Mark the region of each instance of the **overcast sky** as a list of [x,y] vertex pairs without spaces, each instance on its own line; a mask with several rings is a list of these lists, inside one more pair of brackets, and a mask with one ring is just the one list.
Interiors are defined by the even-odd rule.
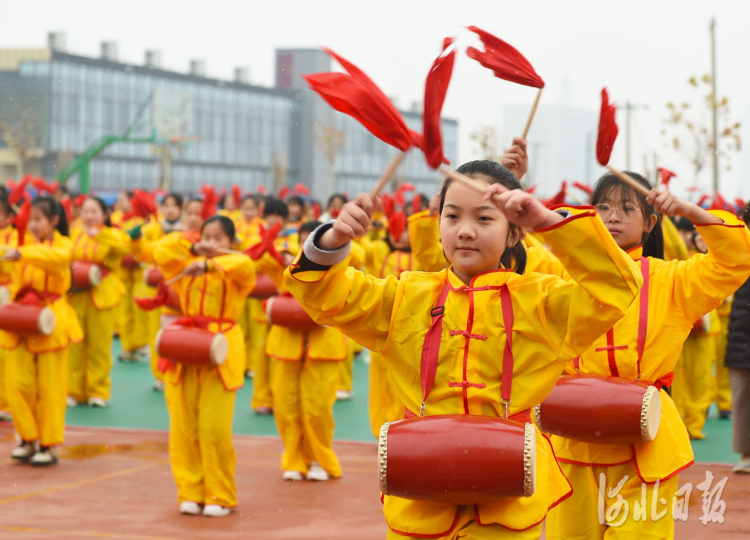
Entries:
[[[229,1],[192,2],[165,0],[115,2],[27,0],[23,2],[5,1],[0,19],[0,48],[44,47],[48,30],[66,31],[68,52],[97,57],[101,40],[118,40],[120,60],[142,64],[146,48],[161,49],[165,68],[187,72],[190,58],[205,58],[209,76],[231,80],[234,66],[249,66],[253,84],[273,85],[275,47],[329,46],[364,69],[388,95],[397,96],[402,107],[422,98],[425,75],[445,36],[459,36],[462,47],[476,42],[464,27],[474,23],[519,48],[547,83],[542,102],[552,104],[563,101],[565,79],[570,104],[597,111],[601,86],[608,86],[612,100],[649,106],[633,114],[633,168],[641,164],[643,152],[659,152],[661,164],[678,172],[682,185],[692,183],[693,171],[687,159],[664,148],[665,139],[660,135],[667,100],[697,102],[686,80],[710,71],[709,22],[712,15],[717,19],[717,55],[719,95],[729,97],[735,121],[750,120],[750,59],[750,1],[661,0],[617,2],[604,0],[584,1],[443,1],[382,0],[375,2],[340,0]],[[443,113],[460,120],[460,161],[477,156],[468,135],[482,124],[494,125],[509,142],[512,134],[503,132],[502,110],[506,104],[532,104],[536,90],[498,80],[461,52]],[[734,155],[732,172],[722,172],[722,192],[750,197],[750,161]],[[624,167],[624,140],[620,135],[610,164]],[[711,183],[708,169],[699,182],[704,187]],[[618,124],[624,129],[624,114],[618,113]]]

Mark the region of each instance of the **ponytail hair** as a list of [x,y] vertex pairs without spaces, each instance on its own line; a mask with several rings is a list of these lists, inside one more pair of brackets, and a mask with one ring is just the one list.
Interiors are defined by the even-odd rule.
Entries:
[[62,205],[54,198],[47,194],[36,196],[31,202],[31,207],[38,208],[45,216],[48,220],[53,221],[55,217],[59,218],[55,229],[63,236],[69,236],[69,227],[66,213]]
[[[516,179],[512,172],[499,163],[488,160],[474,160],[466,163],[459,167],[456,171],[472,178],[483,180],[491,184],[500,184],[511,190],[522,189],[520,182]],[[518,274],[524,274],[527,263],[527,254],[522,242],[523,232],[516,224],[509,223],[509,235],[518,234],[518,242],[512,247],[506,247],[500,261],[504,268],[511,269]],[[440,194],[440,214],[442,212],[448,188],[453,181],[447,177],[443,184]]]

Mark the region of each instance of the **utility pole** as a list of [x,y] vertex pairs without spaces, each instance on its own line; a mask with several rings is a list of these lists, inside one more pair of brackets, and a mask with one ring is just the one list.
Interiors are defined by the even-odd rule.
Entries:
[[719,192],[719,174],[718,151],[718,138],[717,105],[718,101],[716,79],[715,29],[715,19],[712,17],[710,25],[711,49],[711,72],[712,94],[712,140],[713,150],[712,154],[713,174],[713,190],[714,196]]
[[626,170],[631,170],[631,111],[639,109],[647,110],[649,106],[645,105],[633,105],[630,101],[626,101],[625,105],[626,117]]

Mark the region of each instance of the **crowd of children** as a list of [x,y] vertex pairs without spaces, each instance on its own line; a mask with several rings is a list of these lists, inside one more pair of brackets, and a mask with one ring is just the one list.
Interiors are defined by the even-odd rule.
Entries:
[[[446,180],[434,198],[418,194],[406,200],[407,185],[380,199],[333,194],[324,209],[300,186],[274,197],[231,190],[216,208],[215,195],[122,193],[112,209],[95,195],[69,200],[64,192],[11,199],[7,191],[0,194],[0,283],[9,302],[48,308],[54,313],[54,330],[46,335],[0,330],[0,415],[13,421],[20,443],[11,456],[18,462],[41,466],[57,463],[56,446],[63,443],[65,407],[106,407],[111,396],[112,337],[119,336],[122,362],[150,359],[155,390],[163,391],[170,418],[169,450],[181,513],[221,517],[238,504],[231,430],[236,392],[249,376],[254,378],[250,409],[259,415],[273,415],[284,447],[280,470],[285,481],[326,480],[343,475],[333,445],[335,400],[351,398],[352,360],[365,346],[369,356],[369,420],[375,438],[384,423],[418,415],[522,416],[545,399],[563,372],[602,375],[652,384],[661,392],[661,427],[656,440],[633,445],[586,443],[557,436],[537,437],[537,492],[530,498],[469,507],[384,496],[385,513],[392,538],[455,538],[459,531],[538,537],[546,517],[548,538],[601,538],[608,526],[599,519],[599,474],[611,488],[628,475],[622,495],[640,501],[642,482],[651,498],[655,481],[664,497],[676,493],[678,473],[693,463],[689,439],[701,439],[708,409],[715,401],[720,418],[731,418],[729,376],[723,362],[733,292],[750,276],[750,236],[744,223],[728,211],[708,211],[651,185],[637,173],[628,173],[651,192],[646,197],[608,173],[597,182],[588,205],[550,209],[520,187],[528,163],[525,141],[517,138],[500,163],[476,160],[457,169],[476,185]],[[160,358],[157,337],[177,328],[199,328],[226,338],[226,360],[218,365]],[[268,296],[300,303],[315,323],[300,326],[266,318]],[[71,271],[81,262],[98,271],[97,283],[81,288]],[[425,392],[419,357],[436,362],[434,381]],[[673,535],[673,519],[647,525],[659,538]],[[505,393],[509,353],[514,386],[512,397]],[[636,535],[646,524],[633,521],[620,533]],[[437,311],[441,318],[436,337],[432,333]],[[264,279],[275,291],[260,294]],[[154,205],[145,213],[141,196]]]

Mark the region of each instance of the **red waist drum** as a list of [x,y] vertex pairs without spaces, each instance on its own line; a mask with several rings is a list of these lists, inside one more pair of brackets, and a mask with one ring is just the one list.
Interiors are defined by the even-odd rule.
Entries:
[[171,361],[188,364],[209,364],[217,366],[221,365],[225,362],[228,352],[228,340],[224,334],[210,332],[199,327],[175,325],[160,329],[156,337],[156,349],[159,356]]
[[164,276],[157,266],[150,266],[144,273],[144,280],[146,284],[150,287],[157,287],[164,280]]
[[530,497],[535,492],[536,460],[536,431],[531,423],[524,424],[492,417],[465,415],[447,415],[412,418],[384,424],[380,431],[378,461],[380,488],[383,493],[407,499],[450,503],[458,505],[478,505],[499,502],[512,497]]
[[122,257],[121,262],[121,267],[128,269],[137,269],[140,265],[135,256],[131,254],[129,254]]
[[533,409],[536,425],[544,432],[583,442],[609,444],[627,444],[652,441],[658,433],[661,413],[661,398],[657,388],[646,383],[605,376],[588,374],[562,376],[548,397],[538,406]]
[[100,284],[102,277],[102,272],[100,267],[95,263],[80,261],[73,261],[71,268],[71,292],[77,292],[86,291],[96,287]]
[[249,295],[250,297],[260,299],[267,299],[279,294],[279,293],[273,281],[269,277],[264,274],[258,273],[256,276],[256,282],[254,288]]
[[267,319],[270,324],[275,325],[304,329],[311,329],[318,326],[311,318],[294,297],[286,295],[271,298],[267,301],[266,310]]
[[52,334],[55,328],[56,322],[56,318],[54,313],[50,308],[31,304],[22,304],[13,302],[0,306],[0,329],[17,334],[27,336],[37,335],[48,336]]

